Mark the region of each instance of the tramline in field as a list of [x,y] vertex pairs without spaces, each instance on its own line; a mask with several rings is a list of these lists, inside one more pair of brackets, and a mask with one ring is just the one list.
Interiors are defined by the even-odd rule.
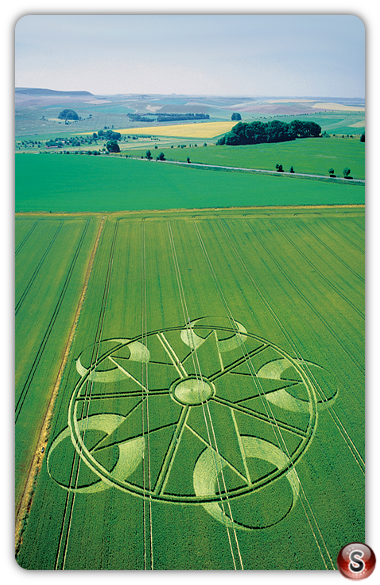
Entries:
[[[342,541],[363,537],[364,480],[363,431],[356,422],[363,412],[364,372],[363,330],[364,324],[364,209],[354,208],[245,210],[150,213],[109,216],[104,222],[85,299],[55,406],[50,435],[27,523],[20,544],[17,561],[26,568],[91,569],[332,569]],[[258,562],[251,549],[273,551],[273,558]],[[331,525],[331,509],[340,519],[339,527]],[[30,221],[19,241],[34,227]],[[355,490],[341,488],[354,480]]]

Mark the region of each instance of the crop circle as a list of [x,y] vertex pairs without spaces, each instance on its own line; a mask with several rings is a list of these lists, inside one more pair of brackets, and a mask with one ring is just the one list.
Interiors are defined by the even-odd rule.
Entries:
[[[68,420],[72,443],[83,462],[95,475],[95,482],[146,498],[183,504],[208,503],[235,498],[262,488],[284,475],[294,484],[294,476],[288,475],[308,446],[316,428],[317,414],[317,399],[314,378],[306,362],[294,358],[274,344],[252,333],[236,322],[222,325],[204,317],[182,326],[148,332],[143,338],[107,340],[102,346],[94,363],[87,365],[78,359],[77,368],[81,377],[74,390],[69,407]],[[96,414],[86,413],[93,431],[97,428],[105,434],[99,446],[95,447],[90,442],[91,432],[84,432],[83,404],[87,401],[96,404]],[[99,457],[101,450],[119,447],[119,462],[114,468],[107,468]],[[110,397],[117,402],[134,405],[116,416],[110,408]],[[250,470],[251,462],[260,459],[267,467],[255,475]],[[152,474],[147,481],[142,470],[147,469],[147,459]],[[149,385],[144,373],[149,369],[160,374],[155,377],[149,372]],[[217,488],[221,476],[225,486]],[[163,370],[167,381],[163,383]],[[183,482],[176,479],[179,473]]]

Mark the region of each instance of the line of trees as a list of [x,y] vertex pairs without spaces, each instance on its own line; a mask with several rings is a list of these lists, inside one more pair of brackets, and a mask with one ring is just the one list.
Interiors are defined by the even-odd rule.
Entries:
[[161,113],[157,113],[157,122],[175,121],[196,120],[202,120],[210,118],[209,114],[200,113],[196,113],[178,114],[177,113],[171,114]]
[[227,133],[218,140],[216,144],[238,145],[281,142],[295,140],[296,138],[317,137],[321,136],[321,127],[317,124],[313,122],[304,122],[297,120],[288,123],[276,120],[267,123],[256,121],[250,123],[240,122],[233,127],[230,132]]

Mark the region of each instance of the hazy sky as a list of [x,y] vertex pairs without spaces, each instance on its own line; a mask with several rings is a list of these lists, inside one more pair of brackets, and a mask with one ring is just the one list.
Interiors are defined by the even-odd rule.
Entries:
[[335,15],[144,15],[31,15],[22,17],[16,24],[15,37],[15,81],[17,87],[39,87],[60,90],[86,90],[96,94],[135,93],[163,93],[250,96],[298,96],[365,97],[365,28],[361,20],[355,16]]

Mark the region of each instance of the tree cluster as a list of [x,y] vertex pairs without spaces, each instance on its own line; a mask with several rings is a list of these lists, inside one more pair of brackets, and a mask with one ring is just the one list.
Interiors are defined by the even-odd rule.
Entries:
[[289,123],[274,120],[267,123],[256,121],[250,123],[240,122],[233,127],[230,132],[227,133],[218,140],[217,144],[240,145],[281,142],[295,140],[296,138],[317,137],[321,135],[321,127],[317,124],[313,122],[303,122],[296,120]]
[[68,120],[79,120],[79,116],[78,115],[74,110],[70,109],[63,109],[58,116],[59,119]]
[[155,120],[154,118],[150,118],[139,114],[135,114],[129,113],[128,116],[131,121],[146,122],[154,122]]
[[105,140],[121,140],[121,133],[117,132],[115,132],[112,130],[107,130],[105,133],[104,130],[99,130],[98,133],[98,137]]

